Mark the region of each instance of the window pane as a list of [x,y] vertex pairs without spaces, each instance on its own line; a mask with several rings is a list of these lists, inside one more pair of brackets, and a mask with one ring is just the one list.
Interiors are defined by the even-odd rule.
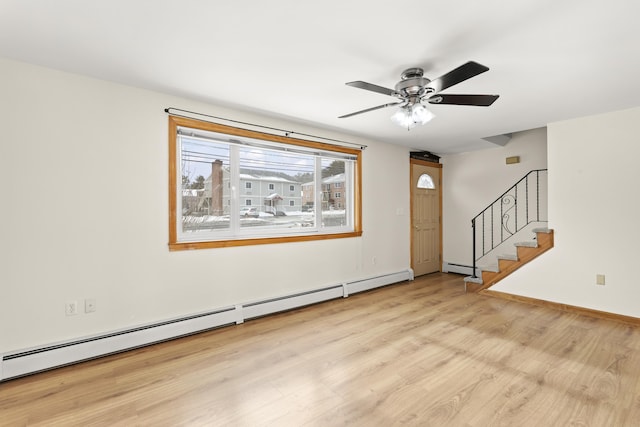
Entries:
[[254,183],[251,195],[240,195],[241,199],[251,200],[252,206],[257,207],[257,216],[247,217],[241,217],[239,223],[240,228],[259,227],[266,229],[282,229],[293,230],[303,227],[314,226],[315,222],[313,214],[309,212],[303,212],[303,187],[306,182],[313,181],[315,160],[313,155],[293,153],[275,149],[242,146],[238,148],[240,167],[239,171],[240,188],[244,180],[250,180]]
[[[322,172],[322,214],[321,218],[323,227],[340,227],[348,225],[348,213],[346,207],[348,206],[345,180],[349,173],[347,166],[348,161],[322,158],[321,162]],[[335,192],[336,188],[343,191]]]
[[230,225],[229,216],[229,205],[223,202],[225,193],[228,197],[228,188],[222,177],[229,172],[229,146],[225,144],[186,137],[180,137],[181,161],[180,170],[182,194],[181,205],[183,233],[193,233],[208,232],[212,230],[228,229]]
[[434,189],[435,187],[433,180],[431,176],[427,174],[422,174],[419,178],[417,185],[417,188],[430,189]]

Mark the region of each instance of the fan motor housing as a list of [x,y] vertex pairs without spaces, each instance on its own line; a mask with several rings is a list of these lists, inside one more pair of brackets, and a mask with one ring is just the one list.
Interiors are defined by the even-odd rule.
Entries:
[[423,69],[419,68],[410,68],[401,73],[401,81],[395,85],[395,91],[405,96],[422,96],[426,93],[433,92],[433,89],[424,87],[431,81],[427,78],[423,77]]

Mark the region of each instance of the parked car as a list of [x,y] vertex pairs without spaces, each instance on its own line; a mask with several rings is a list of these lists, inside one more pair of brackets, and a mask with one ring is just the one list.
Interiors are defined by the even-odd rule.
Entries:
[[244,207],[240,209],[240,216],[243,217],[252,217],[256,218],[259,217],[259,212],[257,208],[253,207]]

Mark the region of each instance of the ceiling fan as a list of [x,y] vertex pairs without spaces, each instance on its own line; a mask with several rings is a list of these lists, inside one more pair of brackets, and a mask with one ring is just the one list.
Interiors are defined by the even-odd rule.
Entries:
[[490,106],[500,95],[493,95],[440,94],[440,92],[450,87],[489,70],[489,68],[474,61],[470,61],[433,80],[424,77],[423,68],[408,68],[401,75],[401,79],[395,86],[395,90],[362,81],[355,81],[346,83],[347,85],[395,97],[398,101],[377,106],[341,116],[338,118],[345,118],[372,111],[393,106],[400,106],[391,118],[393,122],[408,129],[412,128],[417,124],[424,124],[435,116],[425,108],[424,104],[441,104],[479,106]]

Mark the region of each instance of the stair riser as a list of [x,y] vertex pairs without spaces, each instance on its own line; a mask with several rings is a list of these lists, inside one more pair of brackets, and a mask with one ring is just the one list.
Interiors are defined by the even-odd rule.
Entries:
[[515,265],[516,265],[520,262],[519,261],[513,260],[502,260],[502,259],[498,261],[498,263],[500,271],[503,271],[510,268]]

